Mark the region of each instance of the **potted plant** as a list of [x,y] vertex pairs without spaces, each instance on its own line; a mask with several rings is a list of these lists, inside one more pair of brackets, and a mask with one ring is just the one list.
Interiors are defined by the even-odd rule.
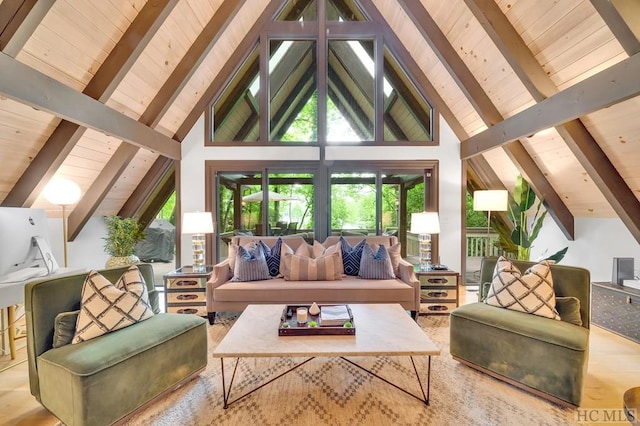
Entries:
[[111,257],[107,260],[106,267],[108,268],[131,265],[140,261],[135,254],[136,250],[136,244],[146,236],[139,222],[133,218],[122,218],[118,216],[109,216],[104,218],[107,226],[107,237],[104,238],[105,242],[104,249]]

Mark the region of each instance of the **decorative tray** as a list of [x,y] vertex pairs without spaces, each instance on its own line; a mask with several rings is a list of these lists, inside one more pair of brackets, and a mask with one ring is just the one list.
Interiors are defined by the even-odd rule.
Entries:
[[[306,323],[298,323],[296,312],[299,307],[310,309],[310,305],[286,305],[281,316],[278,331],[279,336],[326,335],[356,335],[356,330],[351,309],[346,305],[350,319],[351,327],[345,327],[344,325],[328,326],[319,326],[319,319],[320,315],[314,315],[308,314]],[[318,325],[314,327],[309,325],[312,321]],[[319,306],[322,310],[322,305]]]

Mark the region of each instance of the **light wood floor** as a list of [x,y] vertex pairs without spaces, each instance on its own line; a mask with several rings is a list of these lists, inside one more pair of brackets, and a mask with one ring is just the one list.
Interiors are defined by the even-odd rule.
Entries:
[[[595,326],[591,326],[589,367],[581,410],[592,409],[608,410],[621,409],[623,391],[631,387],[640,386],[640,345]],[[1,371],[7,364],[8,356],[0,357],[0,425],[55,425],[58,421],[41,406],[30,393],[29,388],[27,363],[23,362],[5,370]],[[469,303],[476,300],[475,292],[461,290],[461,303]],[[605,411],[597,411],[591,414],[591,419],[603,418]],[[18,350],[18,359],[26,359],[26,348]],[[580,425],[594,425],[599,423],[580,422]]]

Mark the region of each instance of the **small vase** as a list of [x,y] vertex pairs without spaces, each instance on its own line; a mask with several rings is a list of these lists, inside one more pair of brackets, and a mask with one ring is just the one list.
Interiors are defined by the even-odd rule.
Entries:
[[107,260],[106,264],[106,268],[114,268],[128,266],[138,263],[141,260],[137,256],[133,255],[126,256],[120,257],[116,256],[112,256]]

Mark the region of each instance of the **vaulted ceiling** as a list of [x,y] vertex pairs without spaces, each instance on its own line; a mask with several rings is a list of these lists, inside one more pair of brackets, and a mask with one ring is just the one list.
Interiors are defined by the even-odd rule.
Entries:
[[[44,207],[52,217],[60,213],[41,196],[42,189],[54,177],[71,178],[81,186],[83,196],[69,215],[69,233],[72,240],[92,216],[116,214],[150,218],[174,189],[176,161],[180,160],[180,142],[244,60],[259,38],[261,27],[281,10],[283,0],[0,0],[0,203],[4,206]],[[566,236],[574,239],[574,219],[619,217],[640,243],[640,1],[629,0],[357,0],[368,19],[381,23],[386,41],[417,86],[459,137],[470,188],[511,189],[519,172],[529,180]]]

